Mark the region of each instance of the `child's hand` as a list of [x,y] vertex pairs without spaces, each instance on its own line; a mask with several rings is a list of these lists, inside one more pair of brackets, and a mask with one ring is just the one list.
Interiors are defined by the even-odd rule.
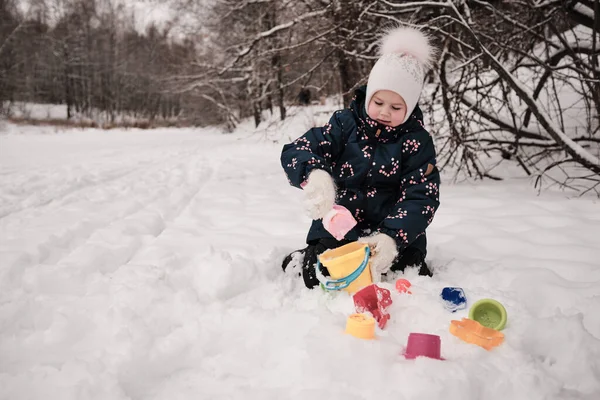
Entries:
[[382,274],[387,273],[389,270],[394,260],[398,254],[396,243],[394,239],[387,235],[382,233],[379,233],[371,236],[360,238],[358,242],[367,243],[371,250],[371,264],[370,266],[373,279],[379,281]]
[[305,195],[304,205],[308,215],[313,219],[322,219],[332,208],[335,203],[336,195],[336,190],[334,182],[331,176],[326,171],[319,169],[315,169],[310,173],[306,184],[303,188]]

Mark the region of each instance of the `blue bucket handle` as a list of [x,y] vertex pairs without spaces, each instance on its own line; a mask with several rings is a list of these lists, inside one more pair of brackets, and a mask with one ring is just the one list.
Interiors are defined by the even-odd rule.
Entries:
[[341,290],[346,288],[361,275],[367,266],[369,261],[370,255],[370,249],[368,245],[365,248],[365,256],[361,264],[357,268],[357,269],[347,276],[336,280],[331,279],[327,279],[323,274],[321,270],[322,266],[317,256],[316,277],[326,290]]

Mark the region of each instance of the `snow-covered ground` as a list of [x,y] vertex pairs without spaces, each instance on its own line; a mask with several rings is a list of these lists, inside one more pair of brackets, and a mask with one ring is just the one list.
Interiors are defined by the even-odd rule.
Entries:
[[[113,130],[109,131],[19,127],[7,124],[8,134],[0,135],[0,399],[111,399],[417,399],[421,400],[600,399],[600,203],[592,195],[581,198],[548,189],[538,195],[527,180],[449,184],[441,187],[441,207],[429,231],[429,263],[436,269],[434,278],[419,277],[411,270],[404,276],[413,283],[412,296],[395,293],[392,281],[380,284],[393,292],[392,318],[385,330],[377,330],[377,341],[363,341],[344,334],[346,318],[354,309],[350,295],[306,290],[297,278],[283,274],[279,266],[285,254],[302,246],[309,221],[302,213],[301,192],[289,186],[280,166],[276,129],[260,134],[240,133],[224,136],[213,129]],[[444,286],[462,286],[470,303],[482,298],[494,298],[504,304],[508,312],[505,344],[490,351],[462,342],[448,332],[450,320],[467,316],[467,311],[447,313],[438,297]],[[411,331],[440,335],[444,362],[428,359],[405,360],[401,354]],[[287,125],[278,137],[297,137],[305,127]]]
[[[19,120],[36,121],[57,125],[74,126],[82,126],[87,127],[92,126],[113,127],[115,124],[123,126],[138,126],[142,124],[153,126],[157,123],[171,122],[176,123],[175,118],[169,118],[165,119],[159,117],[152,122],[145,118],[126,113],[115,114],[114,119],[109,113],[98,109],[94,109],[89,112],[83,113],[79,113],[72,109],[71,111],[72,115],[70,119],[67,118],[67,106],[63,104],[47,104],[24,102],[15,102],[11,103],[5,102],[0,105],[0,109],[4,109],[7,117]],[[0,119],[0,133],[2,130],[2,125],[4,120]]]
[[66,120],[67,118],[67,109],[66,105],[52,104],[46,104],[22,102],[17,102],[11,103],[5,102],[1,105],[8,110],[8,115],[12,117],[39,120],[59,119]]

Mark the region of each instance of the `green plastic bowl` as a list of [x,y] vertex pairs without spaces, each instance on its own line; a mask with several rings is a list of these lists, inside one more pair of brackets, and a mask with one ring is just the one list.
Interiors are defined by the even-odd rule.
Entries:
[[469,318],[478,322],[482,325],[486,327],[500,331],[505,327],[507,320],[507,312],[503,305],[497,301],[492,299],[481,299],[472,305],[469,311]]

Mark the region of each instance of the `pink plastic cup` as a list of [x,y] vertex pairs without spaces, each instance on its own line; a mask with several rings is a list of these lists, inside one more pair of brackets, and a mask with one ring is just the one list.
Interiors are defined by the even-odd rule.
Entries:
[[342,240],[345,236],[357,223],[357,222],[349,210],[342,206],[338,205],[334,205],[332,209],[323,218],[323,226],[330,234],[338,240]]
[[439,360],[444,360],[441,357],[441,341],[440,336],[420,333],[410,333],[408,339],[406,350],[404,354],[406,359],[414,359],[417,357],[426,357]]

